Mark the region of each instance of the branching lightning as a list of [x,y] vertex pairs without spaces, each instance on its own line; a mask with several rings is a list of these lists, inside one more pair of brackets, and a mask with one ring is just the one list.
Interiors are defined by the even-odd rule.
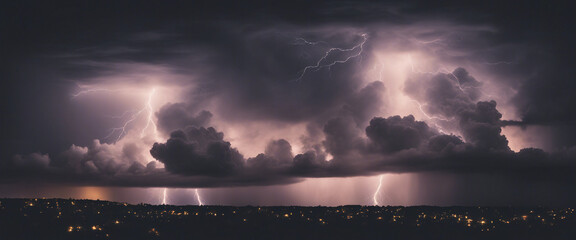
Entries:
[[[412,60],[412,59],[411,55],[408,59],[413,73],[424,74],[432,74],[432,75],[440,73],[448,74],[454,78],[453,80],[456,82],[458,87],[460,91],[464,92],[464,89],[461,87],[459,79],[451,72],[446,69],[448,68],[443,67],[438,70],[434,72],[428,72],[417,70]],[[431,120],[451,121],[455,119],[453,118],[448,119],[446,118],[436,116],[432,116],[426,113],[423,108],[422,104],[418,101],[414,99],[411,100],[417,105],[420,112],[427,118]],[[440,128],[437,128],[442,132],[444,131]]]
[[[152,105],[153,96],[154,96],[156,92],[156,88],[152,88],[150,92],[148,93],[146,102],[142,108],[137,110],[132,110],[126,111],[121,114],[117,116],[107,116],[111,118],[126,119],[121,125],[120,127],[116,127],[111,129],[108,135],[103,138],[105,139],[109,138],[116,133],[118,134],[114,142],[118,142],[127,132],[128,127],[142,115],[142,114],[147,113],[146,118],[146,123],[145,127],[141,130],[140,134],[140,138],[144,137],[147,129],[152,125],[153,136],[155,141],[159,141],[157,132],[156,125],[153,118],[154,109]],[[73,99],[84,95],[104,92],[105,93],[113,93],[131,91],[135,89],[118,89],[96,88],[89,88],[78,92],[72,95]]]
[[424,71],[420,70],[415,67],[411,56],[408,59],[413,73],[424,74],[428,74],[433,75],[441,73],[445,74],[450,75],[457,84],[458,87],[460,91],[464,92],[464,88],[461,86],[459,78],[450,71],[449,71],[447,67],[443,66],[442,66],[436,71]]
[[429,119],[433,120],[437,120],[448,121],[453,120],[453,118],[449,119],[444,118],[435,116],[431,116],[426,113],[423,109],[421,103],[416,100],[414,100],[412,99],[413,102],[416,103],[420,111],[423,115]]
[[[436,71],[426,71],[419,68],[413,61],[411,54],[409,52],[407,58],[408,61],[406,67],[414,74],[423,74],[433,76],[439,74],[444,74],[450,80],[454,82],[454,87],[464,94],[469,94],[468,90],[473,89],[480,92],[483,96],[492,97],[479,87],[474,85],[466,84],[465,79],[461,79],[449,69],[454,69],[449,66],[437,65]],[[425,111],[426,107],[426,103],[421,104],[417,99],[410,99],[417,107],[421,114],[429,120],[429,124],[433,124],[438,131],[443,134],[448,134],[438,124],[444,125],[455,121],[456,117],[452,116],[449,118],[442,114],[437,115],[433,113],[430,114]],[[382,182],[384,178],[384,175],[379,175],[377,187],[372,195],[373,205],[377,206],[381,205],[383,197],[386,197],[386,194],[382,194]],[[442,45],[446,45],[443,39],[438,38],[427,41],[412,39],[408,39],[419,45],[435,45],[428,49],[436,55],[437,47],[442,48]],[[314,66],[308,66],[299,78],[302,78],[306,72],[306,69],[310,71],[322,67],[321,63],[326,59],[329,53],[329,52]],[[486,62],[480,63],[487,65],[506,65],[515,64],[515,62],[507,61],[497,61],[493,62]],[[382,81],[382,70],[384,66],[381,62],[381,66],[380,71],[376,72],[377,80]],[[377,70],[376,65],[373,71]],[[407,56],[402,53],[402,57]]]
[[[122,139],[128,132],[130,126],[139,119],[145,118],[145,125],[140,131],[139,136],[140,140],[147,136],[150,136],[150,130],[153,141],[158,142],[161,140],[158,134],[156,122],[154,120],[154,112],[153,99],[158,89],[152,87],[146,96],[144,104],[140,109],[126,111],[117,116],[108,116],[112,118],[125,119],[120,126],[110,129],[110,133],[103,139],[111,138],[116,132],[118,134],[114,142],[115,144]],[[76,98],[87,94],[106,93],[114,93],[130,91],[134,91],[134,89],[118,89],[96,88],[89,88],[78,92],[71,97]],[[167,204],[167,188],[164,188],[162,194],[162,203],[163,205]],[[195,189],[195,194],[199,205],[203,205],[198,189]]]
[[[365,34],[361,34],[363,39],[360,43],[356,45],[351,48],[346,49],[342,48],[332,48],[328,49],[322,57],[317,61],[315,65],[306,66],[302,71],[301,75],[297,79],[298,82],[305,76],[307,72],[312,71],[316,71],[325,67],[329,69],[333,66],[339,63],[347,63],[350,59],[358,57],[363,53],[363,47],[367,40],[369,35]],[[349,56],[342,60],[327,61],[327,58],[334,52],[350,52],[358,50],[358,52]],[[302,38],[298,38],[299,41],[305,44],[312,45],[316,45],[324,42],[311,42],[306,40]]]
[[123,113],[119,116],[124,116],[128,115],[128,119],[123,123],[121,127],[112,128],[109,135],[106,138],[110,137],[112,135],[116,132],[120,132],[119,133],[115,141],[117,142],[126,134],[128,126],[133,122],[138,119],[139,116],[147,112],[146,117],[146,123],[145,127],[141,130],[140,134],[140,138],[144,137],[147,129],[152,125],[153,136],[155,141],[159,141],[157,131],[156,125],[154,121],[153,116],[154,110],[152,106],[152,100],[157,88],[152,88],[147,97],[147,100],[142,108],[138,110],[134,111],[127,111]]
[[295,41],[294,45],[315,45],[323,43],[321,44],[327,44],[326,42],[322,41],[312,42],[307,40],[303,38],[296,38]]

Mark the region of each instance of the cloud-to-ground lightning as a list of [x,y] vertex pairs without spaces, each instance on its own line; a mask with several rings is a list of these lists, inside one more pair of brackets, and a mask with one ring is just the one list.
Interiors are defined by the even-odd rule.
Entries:
[[164,188],[163,190],[163,194],[162,205],[166,205],[167,203],[167,188]]
[[[351,48],[343,49],[345,48],[332,48],[328,49],[322,57],[317,61],[315,65],[306,66],[302,71],[301,75],[295,80],[299,81],[305,76],[307,72],[312,71],[316,71],[322,68],[330,68],[335,65],[339,63],[347,63],[350,59],[358,57],[363,53],[363,48],[368,39],[368,35],[364,33],[360,35],[363,39],[359,44],[355,45]],[[327,58],[334,52],[351,52],[353,51],[357,51],[357,53],[351,55],[341,60],[327,61]],[[310,45],[316,45],[322,42],[312,42],[301,38],[297,38],[304,43]]]
[[195,195],[197,200],[198,205],[200,206],[204,205],[201,199],[201,197],[199,193],[199,190],[197,189],[193,190],[195,191]]
[[[147,131],[151,131],[151,136],[154,142],[160,142],[161,140],[158,134],[157,127],[154,117],[155,110],[153,104],[153,100],[157,90],[154,86],[147,93],[144,103],[140,109],[134,110],[129,110],[124,112],[118,116],[109,116],[113,118],[124,119],[126,120],[122,122],[120,127],[111,128],[110,132],[104,139],[108,138],[116,133],[118,134],[114,142],[115,144],[123,138],[126,135],[131,124],[132,124],[137,120],[141,118],[145,118],[145,126],[140,130],[139,137],[141,139],[147,136]],[[129,91],[134,91],[134,89],[119,89],[97,88],[88,88],[72,95],[73,99],[87,94],[104,93],[115,93]],[[162,194],[162,204],[167,204],[167,188],[164,188]],[[199,205],[203,205],[199,191],[195,189],[196,198]]]
[[380,175],[379,178],[379,183],[377,188],[375,192],[374,191],[373,199],[373,203],[375,206],[379,206],[380,204],[379,200],[378,200],[380,192],[382,185],[383,175]]

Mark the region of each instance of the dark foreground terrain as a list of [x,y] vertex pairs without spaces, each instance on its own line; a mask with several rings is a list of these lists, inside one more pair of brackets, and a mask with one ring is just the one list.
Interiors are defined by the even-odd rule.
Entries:
[[487,207],[384,207],[362,206],[319,207],[264,207],[190,206],[151,205],[144,204],[134,205],[104,201],[61,199],[0,199],[0,239],[576,239],[576,214],[573,208],[555,209],[539,208]]

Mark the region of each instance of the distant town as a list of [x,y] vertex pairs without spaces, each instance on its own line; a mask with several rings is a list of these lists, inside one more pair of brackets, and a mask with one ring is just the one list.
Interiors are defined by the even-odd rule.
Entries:
[[95,200],[53,199],[0,199],[0,239],[455,239],[459,238],[474,239],[573,239],[576,234],[576,214],[574,208],[514,207],[446,207],[416,206],[412,207],[390,206],[385,207],[352,205],[335,207],[308,207],[292,206],[270,207],[247,206],[243,207],[227,206],[187,206],[132,204]]

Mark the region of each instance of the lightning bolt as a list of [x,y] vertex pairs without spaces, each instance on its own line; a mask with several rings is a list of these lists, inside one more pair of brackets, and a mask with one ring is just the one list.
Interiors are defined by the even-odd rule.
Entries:
[[152,100],[157,88],[152,88],[148,95],[147,100],[142,108],[138,110],[134,111],[130,111],[124,112],[121,116],[129,115],[128,119],[123,123],[121,127],[112,128],[110,134],[109,133],[108,138],[116,132],[119,132],[118,136],[115,142],[118,142],[126,133],[128,126],[133,122],[139,118],[139,116],[147,112],[146,117],[146,123],[145,127],[141,130],[140,134],[140,138],[144,138],[146,131],[150,125],[153,125],[152,132],[153,130],[153,137],[155,141],[159,141],[157,130],[157,127],[154,121],[153,116],[154,110],[152,106]]
[[72,94],[72,98],[76,98],[81,96],[90,94],[95,93],[105,92],[106,93],[111,93],[128,91],[131,89],[116,89],[98,88],[89,88],[78,92],[74,94]]
[[[408,59],[413,73],[424,74],[429,74],[434,75],[440,73],[447,74],[453,77],[458,87],[461,92],[464,92],[464,90],[460,84],[460,82],[458,78],[452,72],[448,71],[446,67],[442,66],[441,68],[434,72],[427,72],[419,70],[415,67],[411,56],[409,56]],[[448,119],[436,116],[432,116],[426,113],[423,109],[422,105],[419,101],[412,99],[413,102],[417,105],[420,112],[427,118],[431,120],[451,121],[451,120],[455,119],[453,118]],[[443,132],[441,128],[438,129],[440,129],[442,133]]]
[[[145,118],[146,122],[145,126],[140,130],[139,137],[142,139],[147,136],[147,132],[152,131],[152,137],[155,142],[160,142],[161,140],[158,134],[157,126],[154,120],[154,111],[153,100],[157,90],[154,86],[148,93],[145,101],[143,105],[140,109],[127,111],[118,116],[108,116],[112,118],[127,119],[118,127],[112,128],[109,133],[104,139],[112,137],[115,133],[119,133],[114,142],[115,144],[125,136],[131,124],[135,121],[143,117]],[[115,93],[129,91],[134,91],[134,89],[118,89],[96,88],[88,88],[72,95],[73,99],[84,95],[100,93]],[[164,188],[162,194],[162,203],[163,205],[167,204],[167,188]],[[195,189],[195,194],[199,205],[203,205],[198,189]]]
[[[156,88],[152,88],[150,92],[148,93],[147,100],[144,105],[141,109],[135,110],[126,111],[121,114],[117,116],[107,116],[111,118],[126,119],[121,125],[120,127],[116,127],[111,129],[108,135],[103,138],[105,139],[110,138],[116,133],[118,133],[114,143],[118,142],[127,132],[128,126],[135,121],[143,114],[147,112],[146,121],[146,126],[141,130],[140,139],[144,137],[147,129],[152,125],[153,127],[153,134],[154,140],[159,141],[158,137],[156,125],[153,118],[154,109],[152,105],[153,96],[154,96],[156,92]],[[135,89],[118,89],[96,88],[89,88],[78,92],[72,95],[72,98],[76,98],[85,95],[99,93],[113,93],[131,91]]]
[[158,140],[157,126],[153,120],[153,116],[154,110],[152,106],[152,98],[156,92],[156,88],[153,88],[149,94],[148,97],[145,107],[139,111],[141,112],[145,110],[148,112],[146,124],[144,128],[142,130],[140,134],[140,138],[143,138],[145,132],[151,124],[152,126],[154,140]]
[[420,111],[423,115],[429,119],[434,120],[450,121],[454,119],[453,117],[449,119],[444,118],[436,116],[431,116],[426,113],[423,109],[421,104],[417,100],[413,100],[412,98],[412,100],[418,107]]
[[[409,56],[408,58],[409,64],[410,62],[411,69],[413,73],[423,74],[427,74],[434,75],[440,73],[451,75],[454,79],[455,80],[460,80],[450,71],[449,71],[447,67],[442,65],[435,71],[423,71],[415,67],[414,63],[412,59],[412,56]],[[460,82],[458,81],[457,81],[458,83]]]
[[[358,57],[363,53],[363,45],[367,42],[368,36],[366,33],[360,35],[363,39],[359,44],[355,45],[351,48],[343,49],[345,48],[332,48],[328,49],[322,57],[317,61],[315,65],[306,66],[302,71],[301,75],[295,80],[300,81],[305,76],[307,72],[312,71],[316,71],[323,68],[327,67],[329,70],[333,66],[339,63],[347,63],[350,59]],[[344,59],[340,60],[327,61],[327,59],[332,53],[336,53],[351,52],[355,51],[359,49],[356,53],[349,56]],[[324,42],[311,42],[306,40],[302,38],[297,38],[302,43],[310,45],[316,45]]]
[[427,41],[415,39],[411,40],[419,44],[424,45],[428,45],[434,43],[439,43],[443,41],[444,40],[439,38],[437,39]]
[[312,42],[307,40],[303,38],[296,38],[294,44],[295,45],[312,45],[323,44],[327,44],[326,42],[322,41]]
[[461,92],[464,92],[464,88],[461,86],[459,78],[450,71],[449,71],[447,67],[443,66],[441,66],[438,70],[434,71],[424,71],[420,70],[415,67],[411,56],[409,56],[408,59],[413,73],[424,74],[437,75],[435,74],[441,73],[445,74],[450,75],[457,84],[458,87]]
[[383,175],[380,175],[379,178],[379,183],[377,188],[375,192],[374,191],[373,199],[373,203],[375,206],[379,206],[380,204],[378,200],[382,184]]
[[198,189],[194,189],[196,198],[197,200],[198,205],[200,206],[204,205],[201,199],[201,197],[199,193],[199,190]]

